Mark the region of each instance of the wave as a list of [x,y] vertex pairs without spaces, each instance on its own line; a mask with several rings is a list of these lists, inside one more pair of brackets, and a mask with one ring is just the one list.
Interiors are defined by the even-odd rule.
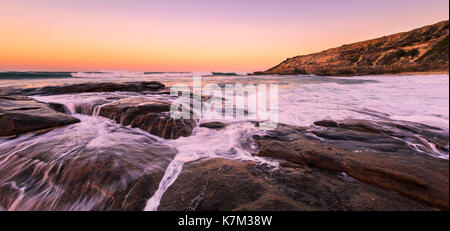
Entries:
[[129,78],[168,77],[182,77],[205,76],[236,76],[247,75],[247,73],[229,72],[141,72],[119,71],[110,71],[88,72],[33,72],[35,71],[27,72],[21,72],[12,71],[8,72],[0,72],[0,80],[19,79],[36,79],[59,78]]
[[71,73],[72,78],[73,77],[82,78],[138,78],[143,77],[141,78],[150,77],[181,77],[192,76],[194,72],[139,72],[117,71],[109,71],[107,72],[79,72]]
[[106,72],[78,72],[70,74],[72,77],[81,78],[136,78],[157,77],[182,77],[205,76],[211,76],[213,72],[140,72],[118,71],[108,71]]
[[212,72],[212,75],[215,76],[237,76],[240,74],[233,72]]
[[72,77],[71,72],[19,72],[11,71],[9,72],[0,72],[0,80],[7,80],[12,79],[10,80],[19,79],[33,79],[54,78],[70,78]]

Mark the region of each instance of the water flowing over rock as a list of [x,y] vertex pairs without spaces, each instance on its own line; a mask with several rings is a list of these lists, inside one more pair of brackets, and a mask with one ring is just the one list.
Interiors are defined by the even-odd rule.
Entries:
[[274,168],[253,162],[240,162],[232,160],[218,159],[203,160],[186,164],[178,178],[166,192],[162,198],[159,210],[423,210],[448,209],[449,194],[448,189],[449,170],[448,153],[448,134],[440,129],[420,124],[401,121],[385,121],[381,122],[360,120],[346,120],[342,121],[317,121],[313,127],[296,127],[281,124],[276,130],[270,131],[264,136],[254,135],[253,139],[257,144],[257,148],[250,150],[256,156],[273,158],[279,161],[280,167]]
[[48,106],[54,110],[61,113],[67,114],[71,114],[70,110],[64,105],[59,103],[47,103]]
[[192,131],[196,124],[195,119],[177,119],[171,118],[170,111],[171,104],[166,102],[150,100],[145,98],[129,98],[116,101],[100,107],[99,112],[99,116],[101,116],[112,119],[125,126],[128,126],[140,128],[154,135],[168,139],[176,139],[183,136],[187,136],[191,135]]
[[353,120],[331,123],[318,122],[319,125],[328,125],[324,127],[299,128],[287,126],[283,126],[278,130],[271,132],[267,136],[255,138],[260,147],[255,155],[270,157],[309,167],[344,173],[360,181],[375,185],[387,190],[397,192],[405,197],[425,204],[429,206],[448,210],[449,200],[448,182],[449,178],[448,145],[448,132],[439,129],[419,124],[399,121],[378,123],[373,121]]
[[[146,131],[151,134],[167,139],[176,139],[180,137],[190,136],[197,123],[196,119],[173,119],[170,112],[171,108],[171,101],[166,98],[153,95],[146,95],[144,96],[128,96],[114,97],[98,98],[84,102],[80,102],[72,103],[71,107],[71,111],[75,113],[93,116],[101,116],[115,121],[124,126],[130,126],[134,128],[139,128]],[[52,106],[62,111],[68,109],[63,104],[51,103]],[[191,109],[191,114],[194,114]]]
[[[330,110],[315,112],[325,115],[309,118],[307,122],[294,123],[303,116],[297,108],[308,109],[286,101],[295,116],[286,120],[287,125],[279,123],[277,129],[266,131],[258,128],[260,122],[252,120],[199,120],[189,119],[173,120],[170,116],[170,103],[179,98],[169,95],[168,89],[159,84],[153,84],[157,90],[144,89],[142,82],[136,82],[128,88],[102,87],[100,93],[89,87],[67,87],[65,92],[58,87],[53,87],[19,91],[25,94],[32,94],[34,99],[21,96],[6,96],[16,90],[0,92],[0,132],[20,131],[17,136],[0,136],[0,210],[259,210],[448,210],[449,149],[448,130],[442,126],[446,114],[437,109],[438,120],[425,120],[428,125],[391,119],[410,113],[407,107],[407,113],[349,107],[350,114],[335,114],[336,120],[318,120],[328,118]],[[349,101],[340,101],[340,104],[332,104],[332,112],[338,112]],[[330,92],[330,88],[320,91],[315,88],[308,88],[295,94],[310,92]],[[438,96],[440,102],[431,109],[446,107],[442,102],[448,95]],[[366,84],[367,80],[338,80],[356,84]],[[65,118],[74,120],[74,124],[64,124]],[[397,90],[411,85],[393,85]],[[369,98],[351,92],[351,97]],[[301,102],[315,100],[316,96],[300,100]],[[346,90],[361,89],[362,85],[356,85]],[[183,105],[192,105],[192,101],[183,101]],[[327,100],[332,101],[335,95],[331,95]],[[210,97],[201,96],[202,102]],[[292,99],[292,93],[284,98]],[[348,85],[341,83],[337,88]],[[330,78],[320,78],[320,82]],[[131,83],[118,83],[123,86]],[[437,82],[434,87],[442,84]]]
[[67,125],[80,122],[80,120],[71,116],[62,113],[54,110],[50,106],[46,104],[30,98],[21,96],[0,96],[0,136],[6,136],[17,135],[33,131]]
[[214,129],[221,129],[227,126],[225,123],[220,122],[216,121],[211,121],[213,122],[206,122],[199,125],[200,127],[204,127]]
[[66,127],[22,136],[15,139],[0,139],[0,206],[9,210],[143,210],[146,201],[156,190],[166,168],[177,151],[141,132],[120,126],[105,118],[96,118],[88,116],[81,116],[82,122]]
[[215,211],[244,210],[256,211],[291,210],[311,211],[316,210],[428,210],[433,209],[403,197],[394,192],[389,192],[358,181],[341,173],[317,169],[313,169],[299,165],[288,167],[280,167],[276,169],[253,162],[244,162],[222,159],[208,159],[187,164],[175,183],[170,187],[163,197],[158,210],[189,210]]
[[[18,94],[45,96],[63,94],[107,92],[113,92],[117,91],[124,92],[136,92],[143,97],[124,96],[110,97],[102,99],[98,99],[93,102],[83,103],[72,103],[72,109],[73,113],[78,113],[87,115],[102,116],[113,120],[125,126],[138,127],[154,135],[169,139],[176,139],[183,136],[190,136],[196,124],[196,120],[192,119],[186,119],[176,120],[170,117],[170,108],[171,102],[167,100],[154,100],[148,97],[152,95],[156,96],[161,95],[169,95],[170,91],[161,82],[151,81],[143,82],[109,83],[86,83],[61,86],[51,86],[47,87],[17,90],[2,91],[3,95]],[[69,109],[61,103],[47,103],[51,107],[60,112],[67,113]]]

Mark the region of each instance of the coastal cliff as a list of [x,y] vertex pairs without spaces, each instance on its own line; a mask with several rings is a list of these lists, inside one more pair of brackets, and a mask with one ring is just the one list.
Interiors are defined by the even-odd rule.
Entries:
[[432,72],[443,71],[448,72],[449,64],[449,22],[448,20],[407,32],[390,35],[375,39],[359,42],[330,49],[317,53],[289,58],[278,65],[263,72],[256,72],[253,74],[276,74],[285,75],[298,74],[328,76],[346,76],[363,75],[392,74],[406,72]]

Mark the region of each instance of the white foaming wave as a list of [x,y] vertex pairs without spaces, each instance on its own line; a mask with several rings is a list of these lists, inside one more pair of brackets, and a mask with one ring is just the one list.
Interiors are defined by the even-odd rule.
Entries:
[[369,114],[357,112],[369,110],[385,114],[386,118],[396,120],[402,120],[425,124],[441,128],[448,131],[449,122],[448,121],[448,90],[449,86],[448,76],[414,76],[396,77],[392,78],[385,76],[373,76],[369,77],[355,77],[351,79],[365,79],[378,81],[373,83],[359,84],[346,84],[328,83],[304,85],[305,84],[294,85],[279,91],[279,122],[300,126],[307,126],[318,120],[327,119],[340,120],[349,118],[356,119],[373,119],[374,117]]
[[266,133],[250,123],[228,125],[227,127],[220,131],[215,131],[206,128],[196,127],[192,136],[188,137],[182,137],[178,139],[169,141],[170,145],[177,148],[179,152],[171,162],[167,168],[157,190],[152,197],[148,200],[144,210],[147,211],[156,211],[165,192],[175,181],[182,170],[185,163],[208,158],[218,158],[235,160],[240,161],[252,161],[263,164],[266,164],[275,168],[279,165],[277,162],[269,158],[253,156],[246,148],[242,147],[242,141],[256,134],[262,135]]
[[137,78],[158,77],[182,77],[203,76],[212,75],[212,72],[140,72],[118,71],[105,71],[103,72],[79,72],[71,73],[71,76],[77,78]]

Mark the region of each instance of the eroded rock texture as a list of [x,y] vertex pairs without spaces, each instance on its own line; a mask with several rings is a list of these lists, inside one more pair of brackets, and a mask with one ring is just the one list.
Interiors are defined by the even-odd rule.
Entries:
[[449,20],[420,28],[404,33],[400,33],[366,41],[345,45],[327,50],[317,53],[289,58],[278,65],[268,70],[261,72],[257,72],[254,74],[310,74],[324,76],[342,76],[365,75],[410,72],[448,71],[449,65]]
[[416,123],[400,121],[384,121],[347,120],[343,121],[317,121],[313,127],[298,127],[279,125],[278,129],[270,131],[266,135],[252,137],[258,146],[256,150],[250,150],[254,155],[276,159],[281,165],[275,169],[252,162],[240,162],[221,159],[203,160],[187,164],[179,177],[164,195],[159,209],[164,210],[433,210],[437,209],[448,210],[449,200],[448,182],[449,178],[449,161],[438,155],[448,155],[448,133],[440,129]]
[[100,92],[113,92],[118,91],[139,92],[143,92],[150,91],[155,92],[159,91],[166,90],[165,85],[159,82],[155,81],[151,81],[147,82],[143,81],[141,82],[127,82],[123,83],[103,82],[92,82],[76,84],[57,86],[48,86],[40,88],[13,89],[1,89],[0,93],[4,95],[24,95],[28,96],[35,95],[51,95],[70,94],[77,93]]
[[184,136],[190,136],[194,127],[195,127],[196,123],[195,119],[175,119],[170,117],[170,111],[171,103],[151,100],[144,98],[129,98],[116,101],[100,107],[99,111],[99,115],[108,118],[112,119],[125,126],[128,126],[140,128],[152,134],[168,139],[175,139]]
[[394,192],[389,192],[373,186],[363,183],[337,172],[309,168],[305,166],[298,165],[294,167],[280,167],[275,170],[267,166],[258,164],[254,162],[244,162],[222,159],[209,159],[187,164],[175,183],[168,190],[162,199],[159,210],[240,210],[300,210],[304,211],[323,210],[429,210],[429,207],[403,197]]
[[21,96],[0,96],[0,136],[6,136],[17,135],[32,131],[62,126],[80,122],[80,120],[69,115],[56,111],[46,104],[30,98]]
[[143,210],[147,201],[157,189],[165,170],[177,151],[147,136],[143,136],[130,129],[122,128],[113,125],[107,134],[100,135],[94,130],[90,130],[85,126],[90,126],[89,122],[82,121],[80,126],[66,129],[56,129],[37,133],[23,140],[1,140],[0,153],[0,206],[8,210]]

